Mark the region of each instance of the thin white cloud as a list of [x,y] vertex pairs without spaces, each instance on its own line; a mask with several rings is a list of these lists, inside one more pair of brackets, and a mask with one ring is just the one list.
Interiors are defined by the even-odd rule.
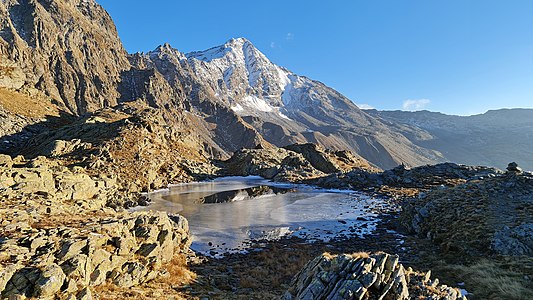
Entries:
[[285,39],[288,40],[293,40],[294,38],[294,34],[289,32],[288,34],[287,32]]
[[270,45],[271,48],[275,48],[276,47],[276,43],[275,42],[271,42]]
[[376,108],[368,104],[356,104],[356,107],[357,105],[360,109],[365,110],[375,109]]
[[428,99],[408,99],[403,102],[403,107],[402,105],[403,110],[412,111],[416,111],[423,110],[432,102]]

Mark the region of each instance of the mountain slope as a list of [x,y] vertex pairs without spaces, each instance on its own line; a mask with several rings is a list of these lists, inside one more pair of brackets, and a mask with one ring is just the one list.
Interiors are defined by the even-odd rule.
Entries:
[[515,161],[522,167],[528,170],[533,170],[533,113],[533,109],[502,109],[500,110],[492,110],[482,114],[470,116],[454,116],[425,111],[414,112],[392,111],[382,111],[370,110],[369,114],[389,121],[390,125],[407,137],[416,144],[424,148],[433,149],[442,153],[448,161],[473,165],[488,165],[504,169],[510,161]]
[[39,90],[57,101],[68,113],[79,114],[107,106],[116,105],[120,96],[117,89],[123,71],[129,68],[126,53],[117,34],[115,26],[111,18],[105,10],[93,0],[43,1],[32,0],[0,0],[0,87],[4,87],[32,91]]
[[[274,64],[249,41],[243,38],[232,39],[222,45],[202,51],[183,53],[165,44],[148,53],[129,54],[124,50],[112,20],[106,11],[93,0],[0,0],[0,88],[9,92],[1,94],[2,129],[7,135],[1,138],[0,152],[12,153],[34,134],[51,123],[38,119],[22,120],[8,109],[14,107],[12,92],[22,96],[16,99],[40,99],[44,106],[50,106],[55,113],[39,118],[56,118],[60,125],[64,116],[78,116],[129,102],[140,101],[155,109],[182,139],[193,139],[198,150],[210,158],[225,159],[241,148],[284,146],[296,143],[314,143],[333,150],[351,150],[359,156],[382,168],[390,168],[402,163],[412,166],[449,160],[474,164],[481,163],[500,166],[512,156],[519,160],[532,152],[520,124],[500,122],[502,128],[491,128],[488,120],[466,122],[450,117],[432,116],[426,119],[417,115],[413,124],[411,116],[362,111],[351,100],[320,82],[301,76]],[[486,151],[494,145],[505,150],[508,134],[519,138],[511,140],[517,152]],[[497,142],[487,138],[495,132],[501,137]],[[435,128],[436,121],[448,124],[442,128]],[[476,135],[480,135],[478,144],[473,142]],[[470,154],[475,151],[480,153],[477,158]],[[450,147],[450,143],[457,143],[457,147]]]

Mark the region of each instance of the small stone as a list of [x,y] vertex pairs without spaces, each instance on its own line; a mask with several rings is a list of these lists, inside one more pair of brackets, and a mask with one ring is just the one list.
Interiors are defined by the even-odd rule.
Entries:
[[516,162],[512,162],[508,164],[507,168],[506,168],[508,172],[513,173],[522,173],[523,170],[520,168]]

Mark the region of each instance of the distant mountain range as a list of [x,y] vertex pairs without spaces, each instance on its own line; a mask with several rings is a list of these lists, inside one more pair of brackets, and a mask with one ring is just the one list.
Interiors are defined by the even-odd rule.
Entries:
[[[41,106],[60,111],[62,115],[78,116],[129,101],[142,101],[159,111],[170,124],[179,119],[182,128],[177,128],[178,134],[192,136],[200,141],[203,153],[212,158],[225,159],[240,148],[265,147],[311,142],[336,150],[351,150],[379,167],[390,168],[402,163],[411,166],[447,161],[503,167],[510,161],[516,161],[525,168],[533,169],[533,110],[502,110],[471,117],[459,117],[427,112],[406,112],[362,111],[349,99],[320,82],[301,76],[274,64],[249,41],[243,38],[232,39],[223,45],[202,51],[183,54],[166,43],[147,53],[128,54],[123,47],[111,18],[103,8],[92,0],[17,1],[0,0],[0,89],[39,99]],[[17,124],[16,129],[4,128],[0,131],[12,135],[24,129],[23,125],[38,122],[43,116],[20,119],[7,98],[0,102],[0,119],[3,124]],[[11,153],[23,144],[9,141],[0,147],[0,151]]]

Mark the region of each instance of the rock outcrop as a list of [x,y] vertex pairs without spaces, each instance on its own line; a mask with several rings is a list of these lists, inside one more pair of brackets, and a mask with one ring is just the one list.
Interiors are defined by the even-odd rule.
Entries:
[[[301,154],[280,148],[272,148],[268,149],[242,149],[236,152],[230,159],[225,162],[227,173],[242,176],[252,175],[261,176],[268,179],[275,179],[279,180],[288,179],[287,177],[294,179],[299,178],[316,177],[324,174],[320,171],[316,170]],[[295,178],[290,176],[297,176]]]
[[321,177],[331,173],[340,172],[345,172],[355,169],[367,170],[375,173],[378,169],[372,166],[365,160],[354,155],[348,151],[332,151],[324,149],[317,145],[313,144],[294,144],[283,148],[271,147],[267,148],[257,147],[259,149],[242,149],[234,153],[232,157],[223,163],[228,174],[244,176],[253,175],[258,175],[268,179],[273,179],[279,181],[284,181],[299,182],[307,179]]
[[[75,213],[75,209],[71,211],[65,210],[77,206],[81,209],[100,209],[106,206],[108,199],[115,195],[117,190],[116,181],[116,176],[107,176],[103,174],[99,176],[90,176],[82,167],[75,167],[69,168],[62,166],[57,162],[41,156],[29,161],[25,160],[20,156],[13,159],[6,155],[0,155],[0,198],[6,204],[19,198],[23,198],[25,207],[30,207],[39,214],[49,210],[61,211],[62,207],[56,204],[61,203],[66,204],[64,213]],[[3,222],[9,222],[12,217],[7,217]],[[2,209],[8,207],[3,205]]]
[[380,188],[384,186],[403,188],[426,189],[442,186],[453,186],[471,180],[495,176],[503,173],[500,170],[488,167],[459,165],[454,163],[441,163],[443,164],[429,165],[412,168],[406,168],[403,164],[392,169],[379,172],[370,172],[364,169],[357,168],[349,172],[343,173],[336,173],[310,182],[317,185],[328,188],[357,189]]
[[311,261],[294,277],[287,292],[282,298],[286,300],[343,299],[392,299],[396,300],[411,299],[440,299],[445,300],[466,299],[458,289],[439,284],[439,279],[430,279],[431,273],[423,273],[417,272],[400,264],[398,256],[382,253],[369,255],[365,253],[333,255],[325,253]]
[[[165,266],[176,256],[187,252],[191,241],[187,220],[178,215],[172,216],[159,212],[142,212],[128,213],[114,204],[135,205],[139,199],[128,199],[127,195],[119,192],[116,176],[93,175],[80,166],[64,167],[58,160],[40,157],[27,161],[20,156],[13,158],[0,154],[0,294],[2,298],[25,297],[35,297],[41,299],[84,299],[94,287],[105,284],[111,284],[121,287],[131,287],[165,275]],[[118,210],[110,209],[110,204]]]
[[410,230],[430,239],[439,244],[444,251],[473,256],[486,256],[490,254],[515,255],[524,255],[533,257],[533,234],[531,220],[533,213],[533,176],[529,173],[517,173],[512,171],[497,176],[481,177],[457,186],[444,189],[435,189],[409,201],[402,212],[401,221]]
[[311,143],[306,144],[296,144],[285,146],[284,148],[291,151],[302,154],[307,161],[309,161],[314,168],[326,174],[332,173],[347,172],[356,168],[376,172],[380,170],[366,160],[358,155],[346,150],[342,151],[334,151],[327,149],[325,149],[319,145]]
[[187,221],[181,216],[168,216],[164,213],[135,213],[130,215],[126,215],[82,223],[79,228],[52,225],[34,228],[29,226],[14,236],[9,236],[0,243],[0,294],[7,298],[18,295],[22,296],[52,299],[61,295],[61,299],[86,293],[86,289],[111,282],[119,287],[131,287],[151,280],[163,274],[163,265],[170,262],[175,254],[188,251],[190,240]]

